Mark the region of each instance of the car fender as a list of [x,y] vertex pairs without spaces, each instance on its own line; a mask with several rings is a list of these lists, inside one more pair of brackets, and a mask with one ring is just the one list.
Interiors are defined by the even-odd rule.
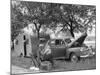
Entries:
[[82,48],[79,47],[75,47],[77,48],[69,48],[66,53],[67,53],[67,55],[69,58],[71,53],[75,53],[79,58],[80,54],[80,49]]

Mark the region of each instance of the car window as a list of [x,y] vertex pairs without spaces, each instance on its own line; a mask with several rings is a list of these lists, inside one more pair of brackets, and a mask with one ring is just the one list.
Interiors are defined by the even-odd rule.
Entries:
[[65,44],[63,40],[58,39],[56,40],[55,41],[55,45],[64,45]]
[[52,42],[51,40],[51,44],[55,44],[55,43],[54,39]]
[[55,40],[52,40],[47,43],[50,45],[55,45]]
[[65,45],[65,43],[62,39],[61,44],[61,45]]

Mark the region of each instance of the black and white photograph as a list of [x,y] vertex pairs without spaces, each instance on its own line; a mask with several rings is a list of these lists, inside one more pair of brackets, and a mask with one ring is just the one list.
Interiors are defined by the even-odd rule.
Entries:
[[84,70],[95,70],[96,68],[96,5],[90,5],[62,3],[43,2],[33,1],[15,0],[11,0],[10,5],[11,6],[10,10],[11,14],[10,18],[11,24],[10,23],[11,31],[10,49],[11,51],[11,74],[17,74],[15,75],[22,74],[30,74],[41,73],[60,72],[64,72]]

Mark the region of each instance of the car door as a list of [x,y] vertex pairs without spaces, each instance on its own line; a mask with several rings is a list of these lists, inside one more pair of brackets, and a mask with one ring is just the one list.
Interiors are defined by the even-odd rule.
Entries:
[[56,55],[55,49],[56,51],[55,40],[51,40],[52,41],[49,41],[48,45],[50,46],[51,52],[51,54],[54,58],[56,56],[55,53]]
[[66,47],[64,41],[60,39],[61,40],[57,39],[56,38],[55,43],[56,44],[52,45],[52,54],[54,58],[64,57],[66,54]]

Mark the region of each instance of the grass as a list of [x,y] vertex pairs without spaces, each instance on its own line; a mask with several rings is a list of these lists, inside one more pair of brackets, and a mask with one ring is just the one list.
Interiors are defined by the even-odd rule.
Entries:
[[[82,59],[78,62],[77,63],[73,63],[68,60],[56,60],[54,61],[55,63],[51,71],[49,72],[56,71],[72,71],[79,70],[83,70],[96,69],[96,57],[95,56],[91,58]],[[31,68],[29,67],[32,66],[31,63],[31,59],[29,58],[24,58],[16,57],[12,57],[12,62],[11,60],[12,64],[13,65],[17,66],[27,69]],[[43,71],[46,72],[48,71]]]
[[64,71],[69,71],[80,70],[84,70],[95,69],[96,67],[96,60],[95,59],[97,58],[93,57],[92,58],[82,59],[77,63],[73,63],[69,61],[67,61],[61,60],[63,61],[58,61],[56,62],[54,70],[55,70],[58,71],[56,70],[61,71],[59,70],[63,71],[66,70]]
[[[73,63],[68,60],[56,60],[54,66],[51,71],[51,72],[54,71],[72,71],[81,70],[85,70],[96,69],[96,58],[94,55],[94,57],[83,59],[82,59],[78,62],[77,63]],[[30,63],[32,63],[30,58],[22,58],[14,56],[17,55],[13,52],[12,51],[11,61],[11,65],[13,65],[17,66],[27,69],[31,68],[29,67],[33,65]],[[89,38],[85,39],[89,41],[93,41],[96,39],[93,37],[92,37],[88,39]],[[94,47],[94,44],[93,45]]]

